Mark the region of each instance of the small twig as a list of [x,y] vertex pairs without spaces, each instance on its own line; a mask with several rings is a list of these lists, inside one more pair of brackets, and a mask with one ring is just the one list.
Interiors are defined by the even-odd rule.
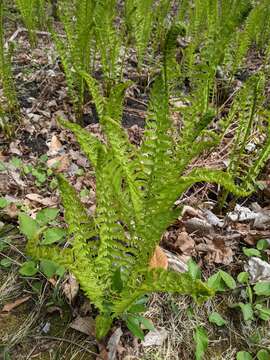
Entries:
[[[30,336],[31,338],[38,339],[45,339],[49,340],[58,341],[66,342],[68,343],[79,347],[89,354],[97,356],[99,359],[103,360],[103,358],[98,354],[88,349],[87,349],[82,345],[74,341],[68,339],[52,336]],[[94,340],[91,342],[96,343],[96,341]]]
[[[6,42],[5,41],[4,48],[6,49],[8,48],[8,44],[16,39],[19,34],[24,32],[28,33],[29,32],[28,29],[21,27],[19,27]],[[46,31],[34,30],[34,32],[38,35],[44,36],[48,36],[51,37],[52,35],[51,33]],[[62,34],[58,34],[59,37],[66,38],[66,36]]]

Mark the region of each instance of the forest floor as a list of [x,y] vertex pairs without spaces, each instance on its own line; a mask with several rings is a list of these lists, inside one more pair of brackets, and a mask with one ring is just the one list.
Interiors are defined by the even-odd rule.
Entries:
[[[15,33],[17,25],[11,21],[9,32],[16,44],[13,60],[13,68],[21,112],[20,123],[10,141],[0,133],[0,340],[3,359],[77,359],[111,359],[114,351],[119,359],[170,360],[182,359],[187,360],[194,359],[195,344],[193,338],[194,329],[201,325],[208,330],[209,346],[204,359],[235,359],[237,351],[246,350],[255,353],[260,349],[270,347],[269,322],[260,320],[244,321],[241,311],[232,305],[245,298],[240,284],[235,290],[227,291],[206,302],[203,306],[195,306],[187,297],[155,294],[149,298],[149,308],[145,316],[152,320],[157,330],[156,339],[142,342],[132,337],[129,332],[121,323],[117,323],[104,343],[97,343],[94,336],[92,308],[78,288],[78,284],[70,274],[59,282],[54,278],[48,279],[39,275],[32,278],[20,276],[18,268],[25,260],[25,240],[18,230],[18,213],[23,210],[34,216],[43,207],[61,207],[58,193],[52,171],[52,167],[65,174],[79,193],[82,200],[91,210],[95,210],[95,179],[88,161],[80,151],[72,134],[57,124],[57,118],[61,116],[74,121],[74,114],[69,99],[64,75],[58,62],[56,53],[48,33],[40,33],[37,47],[31,50],[25,30]],[[200,266],[205,280],[221,268],[236,277],[239,272],[253,268],[253,272],[270,271],[247,256],[243,252],[243,248],[255,248],[258,241],[262,239],[270,240],[270,169],[267,165],[259,179],[264,188],[247,199],[231,199],[226,211],[216,212],[218,187],[212,185],[198,184],[188,191],[179,201],[184,206],[184,214],[165,234],[160,245],[184,264],[192,257]],[[138,145],[142,137],[150,81],[147,71],[139,79],[131,62],[129,72],[134,74],[136,81],[128,91],[125,104],[123,121],[132,142]],[[226,168],[227,160],[226,144],[222,144],[216,151],[197,159],[195,164],[203,167]],[[83,125],[90,131],[100,135],[100,128],[90,103],[84,107]],[[234,85],[236,89],[246,73],[250,73],[260,65],[260,57],[251,52],[247,67]],[[209,322],[208,317],[215,310],[226,320],[226,326],[219,327]],[[252,151],[256,146],[256,133],[250,145]],[[270,251],[265,249],[264,260],[269,259]],[[61,210],[59,220],[63,222],[63,214]],[[176,115],[175,121],[181,121]]]

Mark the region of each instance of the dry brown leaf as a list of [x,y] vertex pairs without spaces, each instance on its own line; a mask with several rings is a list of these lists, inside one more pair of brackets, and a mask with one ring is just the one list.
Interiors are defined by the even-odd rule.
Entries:
[[108,360],[116,360],[119,347],[120,339],[123,334],[123,333],[120,327],[118,327],[111,336],[109,340],[107,345],[108,353]]
[[142,343],[143,347],[156,346],[162,346],[162,345],[167,338],[168,337],[168,333],[166,329],[164,328],[163,328],[159,330],[149,331],[145,337]]
[[19,149],[20,141],[18,140],[11,142],[9,146],[9,152],[13,154],[21,156],[22,154],[21,150]]
[[71,274],[69,274],[66,279],[65,283],[63,285],[63,292],[66,297],[71,304],[73,300],[74,300],[78,293],[79,289],[79,285],[75,277]]
[[149,266],[151,269],[156,268],[160,268],[167,269],[168,267],[168,260],[167,256],[160,246],[156,246],[155,252],[154,253],[150,261]]
[[184,222],[184,224],[188,233],[196,233],[196,235],[203,235],[210,234],[213,230],[213,228],[211,224],[210,224],[205,220],[198,218],[194,218],[196,217],[189,219],[188,220]]
[[53,158],[48,160],[47,162],[47,166],[50,168],[54,168],[56,172],[60,172],[65,171],[68,169],[70,165],[70,161],[67,155],[60,155],[62,156],[57,156]]
[[26,187],[26,185],[22,179],[20,178],[20,174],[15,170],[11,170],[10,169],[9,174],[18,186],[23,187],[21,188]]
[[217,236],[211,240],[209,240],[208,252],[206,258],[209,262],[214,262],[218,264],[222,264],[227,265],[229,264],[233,261],[233,257],[234,253],[231,247],[231,244],[226,245],[226,239],[221,236]]
[[89,317],[82,317],[78,316],[70,325],[71,328],[85,334],[89,336],[95,336],[95,322],[93,318],[88,316]]
[[7,205],[5,209],[5,213],[12,219],[17,218],[18,216],[19,211],[15,203],[11,203]]
[[11,303],[9,303],[5,305],[4,306],[2,310],[2,312],[9,312],[15,308],[29,300],[32,297],[30,296],[25,296],[27,297],[20,298]]
[[30,193],[25,196],[28,200],[34,201],[45,206],[52,206],[57,204],[57,199],[55,198],[44,198],[40,195],[36,193]]
[[53,156],[57,154],[58,154],[62,147],[62,143],[60,141],[55,134],[54,136],[53,134],[49,147],[49,151],[46,153],[50,156]]
[[178,235],[175,245],[178,248],[184,253],[190,255],[194,249],[195,243],[195,242],[189,235],[186,231],[181,231]]

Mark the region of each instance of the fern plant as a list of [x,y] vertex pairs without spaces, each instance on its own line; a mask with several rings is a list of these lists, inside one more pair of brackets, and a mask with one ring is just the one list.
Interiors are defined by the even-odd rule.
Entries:
[[188,275],[162,269],[149,269],[149,262],[166,228],[177,219],[182,210],[173,204],[193,183],[204,181],[218,183],[239,195],[247,194],[233,183],[229,174],[220,171],[207,169],[194,169],[188,174],[184,174],[190,161],[208,146],[210,134],[202,130],[193,136],[193,147],[191,152],[186,155],[183,151],[185,144],[178,145],[173,138],[174,126],[170,118],[168,87],[165,82],[164,74],[157,79],[152,91],[146,129],[141,147],[137,148],[130,143],[124,130],[121,125],[122,107],[125,84],[116,85],[109,98],[103,98],[96,80],[86,73],[81,72],[94,99],[106,140],[103,142],[77,124],[61,120],[61,124],[72,131],[95,170],[96,178],[96,209],[94,217],[90,217],[78,197],[75,190],[62,175],[58,177],[58,181],[70,236],[70,247],[62,249],[57,247],[40,246],[38,237],[30,238],[27,246],[28,254],[36,258],[51,259],[70,270],[77,278],[87,296],[100,312],[96,320],[97,337],[102,337],[106,335],[114,319],[125,315],[142,295],[155,291],[165,291],[189,294],[200,301],[206,299],[213,294],[212,290],[199,280]]
[[[14,121],[17,119],[18,107],[15,85],[13,81],[13,77],[11,64],[12,50],[12,46],[5,47],[4,34],[4,28],[3,24],[4,18],[4,5],[2,1],[0,4],[0,79],[5,99],[5,103],[0,104],[0,126],[7,135],[11,135]],[[13,121],[8,121],[9,117]]]
[[70,97],[74,105],[78,121],[80,119],[87,94],[85,87],[85,82],[77,70],[82,70],[94,74],[99,65],[102,73],[105,94],[109,93],[111,85],[113,85],[120,76],[119,56],[121,41],[120,33],[115,26],[116,10],[116,0],[104,1],[86,0],[82,1],[76,0],[72,2],[65,0],[61,0],[58,5],[58,10],[59,16],[64,28],[66,38],[60,37],[53,31],[54,40],[64,69]]
[[[237,179],[238,183],[240,182],[242,187],[247,190],[255,188],[258,175],[266,163],[270,156],[269,135],[270,128],[269,121],[269,111],[263,108],[263,103],[265,99],[265,75],[261,72],[250,77],[243,86],[235,100],[229,115],[233,124],[237,123],[237,127],[232,149],[230,155],[228,168],[227,170],[233,178]],[[220,207],[223,207],[229,192],[225,190],[221,196]],[[250,154],[248,145],[253,143],[256,148],[256,152]],[[261,138],[261,143],[256,145],[256,136]]]
[[66,78],[69,94],[74,106],[76,115],[79,121],[82,114],[82,109],[85,99],[85,86],[84,81],[78,74],[75,69],[79,68],[85,71],[89,72],[91,63],[91,54],[93,38],[93,24],[94,20],[93,15],[96,1],[90,0],[77,1],[72,2],[64,0],[60,0],[57,4],[58,14],[63,26],[66,38],[62,38],[54,31],[52,31],[54,40],[58,54],[59,54]]
[[44,1],[36,0],[16,0],[15,2],[17,7],[21,14],[22,18],[23,21],[29,33],[29,35],[30,41],[33,47],[36,43],[37,39],[35,31],[38,24],[38,19],[37,8],[40,12],[40,5],[44,5]]

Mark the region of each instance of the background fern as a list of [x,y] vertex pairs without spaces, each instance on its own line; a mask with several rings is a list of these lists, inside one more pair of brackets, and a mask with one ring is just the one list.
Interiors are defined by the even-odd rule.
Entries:
[[0,126],[6,135],[11,136],[14,128],[14,123],[17,119],[18,112],[18,108],[17,97],[13,77],[11,61],[12,57],[12,46],[6,47],[5,48],[4,26],[4,4],[2,1],[0,4],[0,79],[6,103],[0,104]]

